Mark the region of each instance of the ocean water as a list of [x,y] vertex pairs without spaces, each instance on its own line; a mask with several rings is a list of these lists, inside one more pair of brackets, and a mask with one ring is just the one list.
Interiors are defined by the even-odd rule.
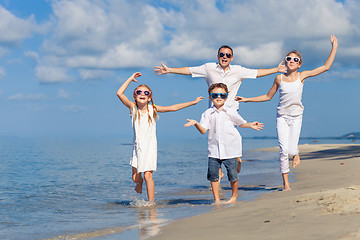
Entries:
[[[158,140],[158,170],[154,173],[156,206],[146,206],[146,190],[140,195],[134,191],[134,184],[131,179],[131,169],[129,162],[133,144],[127,139],[63,139],[59,140],[47,139],[1,138],[0,143],[0,239],[106,239],[146,239],[158,233],[161,226],[174,220],[216,210],[218,207],[212,205],[213,199],[206,176],[207,168],[207,143],[205,138],[183,141]],[[251,139],[243,139],[243,158],[242,170],[239,176],[239,201],[249,201],[263,193],[277,190],[281,183],[278,167],[278,153],[249,151],[258,148],[276,146],[278,142],[274,139],[259,140]],[[231,191],[226,176],[221,182],[221,194],[226,199],[230,197]],[[337,143],[349,141],[333,140]],[[332,143],[323,140],[318,143]],[[312,142],[304,140],[300,143]]]

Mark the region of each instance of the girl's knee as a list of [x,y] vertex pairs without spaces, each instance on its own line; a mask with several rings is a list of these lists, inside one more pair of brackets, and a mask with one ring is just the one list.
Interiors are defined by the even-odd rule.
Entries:
[[144,177],[145,181],[153,180],[152,179],[153,173],[149,171],[144,173]]

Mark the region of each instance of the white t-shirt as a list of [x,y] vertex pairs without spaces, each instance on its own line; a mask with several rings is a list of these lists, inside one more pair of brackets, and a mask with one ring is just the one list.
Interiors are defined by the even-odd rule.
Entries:
[[189,69],[192,77],[204,77],[209,87],[212,83],[223,83],[227,85],[229,91],[229,95],[225,105],[232,108],[236,110],[239,108],[239,103],[234,100],[236,96],[239,88],[242,82],[242,79],[249,78],[253,78],[253,79],[257,77],[258,69],[251,69],[245,68],[239,65],[230,65],[228,70],[224,72],[221,66],[217,63],[207,63],[197,67],[190,67]]
[[205,111],[202,115],[201,119],[199,124],[203,127],[208,130],[208,157],[211,157],[219,159],[228,159],[242,156],[242,145],[241,136],[235,126],[241,125],[247,122],[239,115],[237,111],[231,108],[224,106],[220,112],[213,106]]

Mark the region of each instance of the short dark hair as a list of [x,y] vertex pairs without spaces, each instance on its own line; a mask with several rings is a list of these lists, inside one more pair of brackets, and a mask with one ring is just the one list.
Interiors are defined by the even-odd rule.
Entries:
[[229,93],[228,89],[226,84],[222,83],[215,83],[211,85],[210,86],[208,90],[209,96],[211,92],[211,91],[216,88],[220,88],[224,89],[226,93]]
[[218,50],[218,56],[219,54],[221,49],[223,48],[227,48],[231,50],[231,54],[233,55],[233,51],[231,47],[227,45],[222,45]]

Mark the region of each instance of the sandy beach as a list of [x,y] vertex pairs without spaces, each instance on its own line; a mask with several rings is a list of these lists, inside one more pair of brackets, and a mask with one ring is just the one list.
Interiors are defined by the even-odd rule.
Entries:
[[[296,181],[291,184],[293,190],[288,192],[277,191],[266,194],[250,202],[243,202],[239,201],[233,206],[225,208],[201,215],[175,221],[161,229],[161,233],[151,239],[267,239],[319,239],[324,240],[339,239],[343,240],[360,239],[360,144],[318,144],[314,145],[300,145],[301,166],[291,170],[295,175]],[[278,151],[278,148],[269,148],[262,151]]]

